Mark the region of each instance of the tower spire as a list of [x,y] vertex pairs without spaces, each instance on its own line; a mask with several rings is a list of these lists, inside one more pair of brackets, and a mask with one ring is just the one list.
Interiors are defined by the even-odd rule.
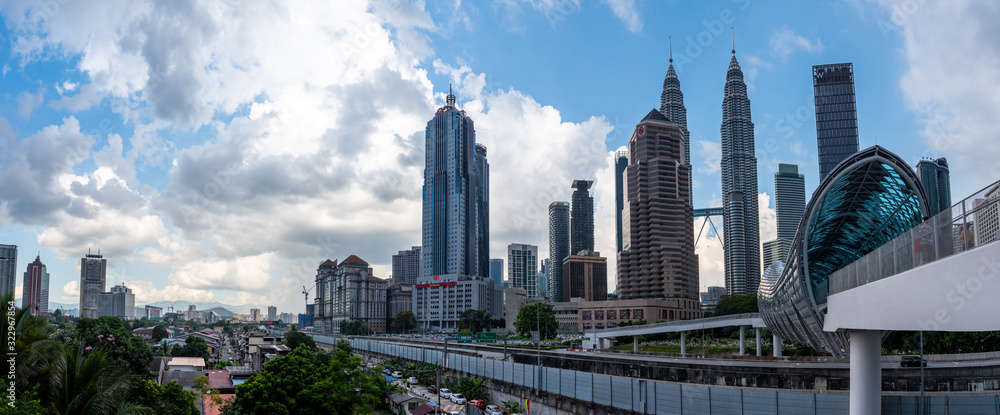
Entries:
[[453,95],[452,90],[452,86],[450,82],[449,84],[449,93],[446,98],[446,102],[448,106],[453,107],[455,107],[456,97]]
[[673,59],[672,58],[672,37],[668,37],[669,51],[669,63],[672,63]]
[[732,54],[735,55],[735,42],[734,29],[735,28],[731,27],[732,46]]

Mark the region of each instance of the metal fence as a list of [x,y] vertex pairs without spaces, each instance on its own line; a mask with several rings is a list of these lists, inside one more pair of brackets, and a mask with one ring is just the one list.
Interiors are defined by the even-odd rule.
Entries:
[[829,280],[829,294],[837,293],[898,274],[922,265],[996,241],[1000,236],[1000,182],[997,182],[941,212],[843,268],[831,274]]
[[[848,394],[831,394],[692,385],[596,374],[592,373],[522,364],[472,356],[452,354],[447,356],[447,363],[441,364],[445,354],[439,351],[371,340],[351,339],[351,345],[356,349],[430,363],[438,363],[450,369],[474,376],[507,382],[586,402],[647,414],[702,414],[725,415],[844,414],[848,412],[849,400]],[[1000,395],[980,396],[928,397],[925,413],[956,415],[989,414],[1000,415]],[[917,414],[918,396],[885,396],[881,410],[883,414]],[[339,338],[314,335],[316,342],[334,344]]]

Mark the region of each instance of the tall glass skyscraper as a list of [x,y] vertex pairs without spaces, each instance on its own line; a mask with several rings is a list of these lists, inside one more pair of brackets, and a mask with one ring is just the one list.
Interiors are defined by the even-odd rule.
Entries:
[[758,203],[757,162],[755,155],[754,130],[751,114],[751,108],[742,72],[734,51],[727,72],[727,77],[724,90],[723,111],[721,130],[721,172],[725,230],[724,236],[726,291],[731,294],[756,293],[760,277],[760,249]]
[[623,246],[622,227],[622,214],[624,203],[624,181],[623,174],[628,164],[628,151],[617,151],[615,160],[616,208],[616,253],[621,251]]
[[551,265],[550,274],[557,277],[549,278],[549,299],[561,299],[563,296],[563,262],[570,254],[570,204],[567,202],[557,201],[550,204],[548,209],[549,215],[549,256]]
[[855,93],[852,63],[812,66],[813,78],[819,166],[819,179],[821,183],[835,166],[848,157],[858,152],[859,146]]
[[475,146],[475,154],[474,175],[476,179],[476,228],[477,248],[478,254],[477,263],[479,269],[477,275],[484,277],[490,277],[489,260],[489,254],[490,252],[489,241],[490,234],[489,229],[490,225],[489,220],[489,165],[487,159],[487,149],[485,145],[477,143]]
[[929,215],[933,216],[942,211],[951,207],[950,182],[950,178],[949,167],[946,159],[942,157],[935,160],[920,160],[916,166],[918,176],[927,196],[929,204]]
[[[690,133],[687,127],[686,114],[686,109],[683,102],[683,94],[680,88],[679,80],[672,64],[672,49],[667,73],[664,80],[660,103],[660,113],[677,125],[681,129],[683,137],[684,159],[680,162],[691,168],[690,147]],[[693,190],[693,175],[689,179],[689,187]]]
[[421,266],[421,277],[440,275],[479,275],[479,232],[489,230],[479,228],[477,217],[479,210],[477,185],[482,182],[476,175],[475,131],[473,121],[462,111],[455,106],[455,95],[448,93],[446,105],[437,110],[436,114],[427,124],[425,135],[425,163],[423,192]]
[[594,200],[589,191],[594,181],[580,180],[574,180],[572,186],[575,190],[572,195],[571,224],[571,236],[570,241],[571,247],[570,254],[576,254],[583,250],[594,251]]
[[29,313],[33,315],[44,315],[48,313],[49,281],[49,274],[44,264],[40,261],[40,257],[36,255],[36,259],[28,265],[23,277],[23,289],[21,305],[22,308],[27,308]]
[[[774,176],[775,186],[775,203],[777,227],[777,238],[786,240],[790,243],[794,237],[805,208],[805,192],[804,175],[798,173],[798,165],[780,163]],[[786,250],[783,254],[787,254]]]
[[503,274],[504,260],[501,258],[493,258],[489,260],[490,272],[490,277],[494,282],[496,284],[502,286],[504,281]]
[[18,246],[0,244],[0,295],[8,292],[15,296],[14,291],[16,283],[17,248]]
[[79,310],[81,318],[97,318],[100,316],[98,312],[100,294],[105,291],[106,287],[107,259],[102,258],[100,251],[96,255],[89,253],[81,260],[80,295],[80,308]]

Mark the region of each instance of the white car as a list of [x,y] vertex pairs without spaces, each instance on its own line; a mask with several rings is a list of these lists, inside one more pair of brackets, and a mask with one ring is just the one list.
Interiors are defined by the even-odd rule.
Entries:
[[452,395],[451,391],[449,389],[445,388],[441,388],[439,391],[440,396],[446,398],[450,399]]
[[391,373],[392,377],[399,378],[403,377],[402,376],[402,374],[400,372],[396,371]]
[[407,379],[407,383],[413,385],[418,383],[418,379],[415,377],[410,377]]
[[488,405],[485,410],[486,415],[503,415],[503,413],[501,409],[496,405]]
[[453,403],[458,404],[465,404],[466,402],[466,398],[461,394],[459,393],[455,393],[451,395],[450,399]]

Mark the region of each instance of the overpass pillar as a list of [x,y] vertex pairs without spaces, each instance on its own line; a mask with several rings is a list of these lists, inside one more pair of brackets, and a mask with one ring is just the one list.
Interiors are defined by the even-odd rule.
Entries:
[[745,354],[745,326],[741,326],[739,327],[740,333],[740,344],[739,342],[740,350],[740,356],[744,356]]
[[681,352],[682,356],[686,356],[686,332],[682,330],[680,334],[681,338]]
[[634,335],[633,338],[633,351],[634,353],[638,353],[639,349],[638,344],[638,335]]
[[759,328],[755,328],[756,338],[756,356],[760,357],[761,355],[762,357],[762,344],[761,333],[762,329],[758,327]]
[[782,339],[777,334],[773,334],[773,357],[782,357]]
[[881,346],[882,332],[877,330],[851,330],[849,334],[850,354],[850,387],[849,402],[850,414],[870,414],[879,413],[881,408]]

